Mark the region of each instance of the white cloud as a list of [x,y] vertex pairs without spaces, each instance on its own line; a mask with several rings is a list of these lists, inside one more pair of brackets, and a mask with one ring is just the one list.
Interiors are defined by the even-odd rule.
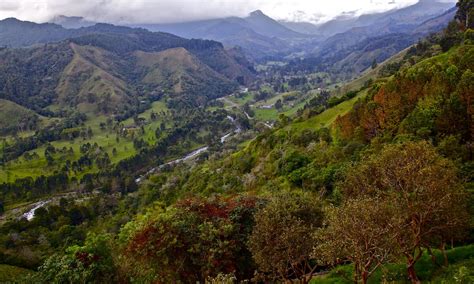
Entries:
[[146,0],[5,0],[0,0],[0,18],[15,17],[24,20],[39,22],[45,22],[57,15],[81,16],[94,21],[117,23],[156,23],[185,21],[232,16],[244,16],[253,10],[260,9],[265,13],[276,19],[318,22],[330,19],[345,12],[352,12],[356,14],[377,11],[382,11],[415,3],[418,0],[287,0]]

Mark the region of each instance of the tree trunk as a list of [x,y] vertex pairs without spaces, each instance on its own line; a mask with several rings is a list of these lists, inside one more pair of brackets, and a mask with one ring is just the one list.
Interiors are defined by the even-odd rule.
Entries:
[[430,256],[433,264],[439,266],[436,260],[436,256],[435,255],[429,246],[427,249]]
[[440,247],[440,249],[442,253],[444,261],[444,266],[448,267],[448,259],[446,251],[446,244],[447,243],[443,242]]
[[416,274],[415,267],[414,268],[414,263],[412,263],[408,265],[407,270],[409,278],[412,283],[421,283]]
[[368,271],[363,271],[362,276],[362,283],[365,284],[367,283],[369,274]]

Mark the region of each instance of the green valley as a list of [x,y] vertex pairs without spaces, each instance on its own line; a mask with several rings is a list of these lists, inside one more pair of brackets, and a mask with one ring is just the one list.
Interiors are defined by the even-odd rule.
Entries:
[[[353,4],[369,14],[344,14],[319,24],[300,22],[276,21],[257,10],[244,19],[236,16],[178,23],[129,23],[130,27],[93,23],[90,18],[58,16],[53,20],[73,28],[8,19],[0,21],[0,43],[7,43],[0,50],[0,283],[449,283],[472,283],[474,279],[474,104],[474,1],[459,0],[454,8],[445,2],[422,0],[414,4],[388,6],[382,12],[367,12],[361,3]],[[152,10],[139,13],[139,2],[128,8],[144,20]],[[193,35],[223,39],[223,43],[207,39],[193,39]],[[162,29],[188,36],[148,31]],[[107,7],[111,18],[120,9]],[[229,44],[243,40],[242,47]],[[300,10],[298,18],[309,16]]]

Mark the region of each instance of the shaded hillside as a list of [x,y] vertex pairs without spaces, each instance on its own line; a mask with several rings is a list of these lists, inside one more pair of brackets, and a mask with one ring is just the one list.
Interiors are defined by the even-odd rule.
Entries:
[[118,107],[132,103],[129,97],[131,92],[126,83],[118,73],[121,61],[118,57],[100,48],[88,46],[80,46],[71,42],[70,47],[74,53],[74,57],[62,73],[59,83],[56,88],[56,92],[58,96],[57,102],[62,105],[68,105],[72,107],[85,103],[96,105],[100,111],[107,113],[118,111]]

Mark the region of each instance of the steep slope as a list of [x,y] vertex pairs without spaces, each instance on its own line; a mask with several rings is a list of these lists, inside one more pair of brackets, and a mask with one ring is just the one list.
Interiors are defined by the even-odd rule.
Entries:
[[[400,72],[388,82],[367,102],[362,102],[347,115],[338,119],[336,125],[344,139],[355,139],[355,136],[363,133],[363,138],[368,141],[377,136],[386,135],[391,137],[404,136],[419,138],[429,138],[436,142],[443,141],[453,135],[457,136],[455,140],[462,144],[473,140],[474,134],[472,119],[473,108],[472,103],[474,92],[473,78],[474,58],[474,45],[465,45],[452,49],[448,52],[423,61],[407,69]],[[359,129],[359,134],[354,132]]]
[[[213,88],[226,88],[227,84],[231,86],[231,82],[226,78],[201,62],[199,59],[184,48],[175,48],[156,53],[139,51],[134,53],[136,60],[136,64],[138,68],[143,68],[145,72],[142,81],[145,85],[158,86],[170,90],[176,94],[189,93],[208,94],[212,99],[215,93]],[[224,85],[219,85],[220,81]]]
[[74,53],[74,57],[62,73],[56,91],[58,95],[58,103],[65,105],[75,106],[86,103],[98,107],[100,111],[107,113],[110,112],[117,112],[120,107],[130,103],[130,92],[125,81],[113,75],[114,70],[117,70],[117,63],[119,59],[110,53],[99,48],[88,46],[80,46],[71,42],[70,46]]
[[57,97],[55,90],[63,71],[73,58],[74,54],[71,48],[66,44],[56,44],[54,45],[44,45],[46,46],[27,49],[4,49],[0,51],[0,98],[10,100],[16,103],[33,110],[38,111],[51,104]]
[[454,19],[457,9],[456,7],[453,8],[438,16],[430,19],[426,21],[421,24],[415,29],[412,32],[412,34],[427,34],[429,33],[438,31],[442,29],[447,25],[445,24],[453,19]]

